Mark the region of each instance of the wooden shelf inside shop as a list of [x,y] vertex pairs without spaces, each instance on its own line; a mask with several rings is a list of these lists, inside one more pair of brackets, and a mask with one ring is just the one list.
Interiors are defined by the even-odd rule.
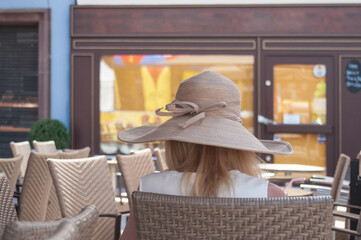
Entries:
[[30,128],[19,127],[5,126],[0,126],[0,132],[30,132]]
[[27,103],[23,102],[25,103],[18,102],[20,103],[10,102],[0,102],[0,107],[4,107],[17,108],[36,108],[38,107],[38,103]]

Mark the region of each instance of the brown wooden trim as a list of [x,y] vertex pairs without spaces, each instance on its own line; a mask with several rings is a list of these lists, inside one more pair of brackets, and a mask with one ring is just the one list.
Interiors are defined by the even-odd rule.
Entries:
[[22,10],[0,10],[0,25],[38,25],[38,93],[38,118],[41,119],[50,117],[50,49],[50,9],[26,9]]
[[339,109],[343,116],[340,120],[340,152],[349,155],[353,160],[360,151],[361,149],[361,142],[360,138],[361,134],[360,122],[361,116],[360,106],[359,104],[361,100],[361,92],[353,93],[350,92],[345,85],[345,78],[344,76],[347,63],[351,60],[355,59],[361,62],[361,56],[360,52],[356,52],[353,55],[349,54],[343,54],[339,56],[339,92],[340,96],[339,103]]
[[30,128],[21,128],[17,127],[5,126],[0,126],[0,132],[30,132]]
[[38,108],[38,104],[36,103],[18,103],[4,102],[0,102],[0,107],[4,107],[19,108]]
[[320,51],[341,51],[339,50],[360,51],[361,49],[361,39],[357,38],[350,39],[338,38],[331,39],[329,38],[321,38],[315,39],[317,38],[309,39],[311,38],[295,39],[296,38],[290,39],[285,38],[281,39],[276,39],[264,39],[262,42],[262,50],[272,50],[283,51],[296,50],[294,51],[302,50],[315,51],[313,50]]
[[266,128],[268,132],[273,133],[300,133],[321,134],[325,134],[332,133],[334,130],[332,126],[330,125],[318,125],[306,124],[302,125],[288,124],[279,124],[275,125],[267,125]]
[[50,118],[51,104],[51,93],[50,88],[51,90],[50,75],[50,61],[51,57],[50,52],[50,33],[51,35],[50,26],[50,10],[45,10],[42,15],[42,19],[39,22],[39,57],[38,55],[39,63],[38,67],[39,77],[39,86],[38,84],[39,92],[39,119]]
[[361,36],[361,26],[357,23],[361,22],[361,5],[340,7],[335,5],[327,6],[290,6],[286,7],[234,6],[221,6],[213,7],[207,6],[197,7],[181,6],[177,7],[171,6],[164,6],[160,8],[128,7],[113,6],[112,8],[79,6],[71,10],[72,37],[154,37],[158,36],[173,37],[181,35],[185,37],[205,37],[218,36],[222,37],[241,36],[276,36],[280,35],[289,36],[301,35],[306,36],[328,36],[341,34],[345,36]]
[[[94,140],[94,100],[94,54],[90,53],[84,53],[82,54],[72,54],[71,57],[71,124],[71,144],[72,148],[81,148],[86,146],[90,146],[94,154],[95,141]],[[89,70],[87,72],[83,69]]]
[[72,41],[72,48],[78,50],[149,50],[177,50],[200,51],[205,51],[214,50],[218,51],[229,50],[236,51],[249,50],[256,50],[256,41],[253,39],[236,38],[230,39],[224,39],[214,38],[200,39],[194,38],[190,39],[186,38],[154,38],[150,40],[148,39],[131,38],[123,39],[113,39],[105,38],[98,39],[85,38],[81,39],[76,39]]

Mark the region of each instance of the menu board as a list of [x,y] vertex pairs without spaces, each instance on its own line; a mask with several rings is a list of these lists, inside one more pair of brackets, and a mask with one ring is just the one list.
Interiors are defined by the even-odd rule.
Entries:
[[357,60],[352,60],[348,62],[348,63],[345,70],[345,83],[348,90],[353,93],[357,93],[361,88],[361,65],[359,61]]

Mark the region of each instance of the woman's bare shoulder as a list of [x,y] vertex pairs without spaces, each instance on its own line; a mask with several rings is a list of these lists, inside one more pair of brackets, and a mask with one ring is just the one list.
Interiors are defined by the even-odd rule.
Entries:
[[268,197],[286,197],[286,195],[282,189],[276,185],[272,183],[269,183],[268,186]]

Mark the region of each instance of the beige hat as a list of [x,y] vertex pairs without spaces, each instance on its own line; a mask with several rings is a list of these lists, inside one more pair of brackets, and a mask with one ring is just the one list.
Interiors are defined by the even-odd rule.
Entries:
[[158,126],[143,126],[119,132],[118,137],[121,141],[132,143],[138,143],[158,141],[174,140],[214,146],[264,153],[287,155],[293,153],[291,145],[286,142],[266,140],[259,140],[242,125],[240,114],[240,103],[241,97],[240,92],[236,84],[227,78],[215,72],[210,71],[206,71],[185,80],[181,83],[176,94],[175,100],[165,106],[166,113],[161,108],[156,110],[156,114],[160,116],[172,116],[172,118]]

